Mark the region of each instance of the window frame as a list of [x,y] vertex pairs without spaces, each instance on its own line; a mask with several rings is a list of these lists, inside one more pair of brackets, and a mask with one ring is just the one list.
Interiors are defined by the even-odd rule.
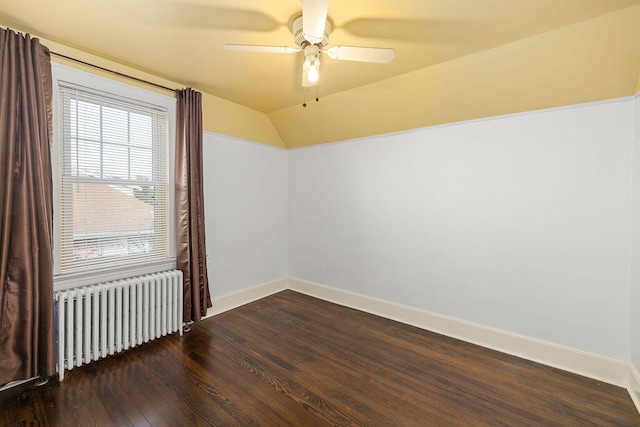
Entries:
[[[54,227],[53,256],[54,278],[54,289],[59,290],[157,272],[175,268],[175,160],[176,104],[175,97],[169,96],[137,87],[56,63],[52,63],[53,121],[53,129],[51,153],[53,187]],[[66,273],[61,273],[60,268],[61,245],[62,239],[60,227],[61,197],[60,166],[60,132],[59,91],[60,84],[82,88],[103,93],[107,96],[131,100],[132,103],[143,103],[166,109],[168,121],[167,125],[168,137],[167,158],[168,180],[167,184],[168,196],[168,225],[167,223],[169,251],[166,259],[105,269],[101,267]]]

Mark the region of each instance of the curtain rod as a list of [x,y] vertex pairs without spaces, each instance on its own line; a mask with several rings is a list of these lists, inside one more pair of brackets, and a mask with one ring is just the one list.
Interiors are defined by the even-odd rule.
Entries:
[[153,86],[169,91],[176,93],[180,89],[175,89],[155,83],[142,79],[122,73],[112,70],[96,65],[74,58],[52,51],[47,49],[46,51],[50,54],[88,66],[120,76],[126,78],[140,82],[149,85]]

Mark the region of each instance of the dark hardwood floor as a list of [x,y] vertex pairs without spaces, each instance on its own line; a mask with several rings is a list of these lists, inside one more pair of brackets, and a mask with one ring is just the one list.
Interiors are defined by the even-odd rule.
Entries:
[[190,426],[209,425],[232,426],[314,426],[337,425],[404,426],[590,426],[640,426],[640,418],[626,390],[569,373],[289,291],[285,291],[199,323],[183,337],[171,336],[71,371],[61,384],[54,380],[41,387],[26,391],[11,390],[0,393],[0,422],[3,426],[26,425],[83,426]]

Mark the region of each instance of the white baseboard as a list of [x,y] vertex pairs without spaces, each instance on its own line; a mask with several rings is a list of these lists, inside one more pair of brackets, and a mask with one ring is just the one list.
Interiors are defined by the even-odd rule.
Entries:
[[635,405],[636,409],[640,412],[640,374],[631,362],[629,365],[629,380],[628,391]]
[[[629,363],[572,348],[495,329],[418,309],[331,287],[290,277],[287,284],[289,289],[335,303],[455,338],[571,372],[625,388],[629,386]],[[636,399],[640,398],[637,394]]]
[[403,305],[295,278],[283,278],[213,299],[213,306],[204,318],[208,318],[287,289],[316,297],[321,299],[431,331],[554,367],[628,389],[630,396],[640,412],[640,375],[633,365],[627,362],[544,341],[523,336]]
[[282,278],[274,281],[254,286],[234,293],[212,298],[212,303],[213,307],[209,308],[206,315],[203,319],[219,314],[276,293],[287,289],[288,282],[288,278]]
[[25,384],[29,382],[32,382],[39,378],[37,377],[32,377],[32,378],[24,380],[19,380],[10,382],[0,387],[0,392]]

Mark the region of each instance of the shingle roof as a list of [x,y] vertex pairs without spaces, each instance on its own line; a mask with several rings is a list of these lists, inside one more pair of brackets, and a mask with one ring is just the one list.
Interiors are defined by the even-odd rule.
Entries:
[[127,186],[116,186],[104,184],[97,184],[81,183],[73,185],[73,224],[74,234],[88,234],[120,232],[153,231],[154,206],[135,197],[132,188]]

